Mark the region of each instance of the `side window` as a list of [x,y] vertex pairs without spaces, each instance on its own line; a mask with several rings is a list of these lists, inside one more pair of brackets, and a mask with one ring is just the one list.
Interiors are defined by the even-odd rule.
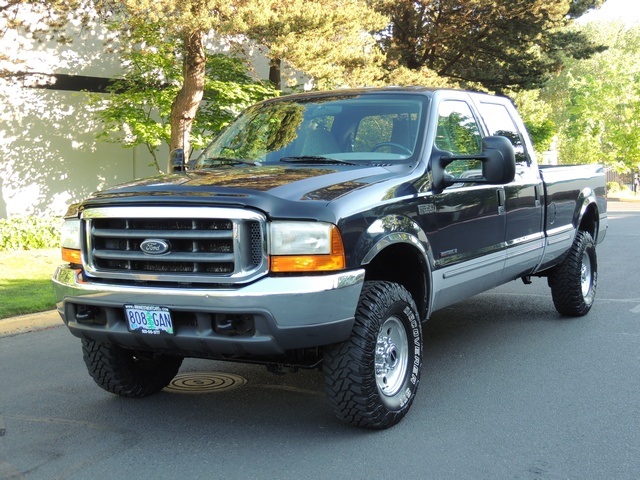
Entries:
[[[475,155],[482,152],[482,136],[478,125],[468,104],[463,101],[443,101],[438,108],[438,121],[435,144],[437,148],[451,153],[455,155]],[[451,178],[462,178],[469,179],[482,176],[482,165],[480,160],[455,160],[446,167],[446,174]]]
[[436,141],[436,146],[440,149],[450,152],[455,155],[471,155],[480,153],[482,149],[482,137],[477,123],[468,104],[463,101],[445,101],[440,104],[438,111],[438,121]]
[[514,147],[516,163],[526,164],[530,163],[528,159],[520,133],[515,123],[509,113],[505,105],[492,103],[486,103],[482,102],[479,107],[482,115],[489,130],[490,135],[503,136],[509,139]]

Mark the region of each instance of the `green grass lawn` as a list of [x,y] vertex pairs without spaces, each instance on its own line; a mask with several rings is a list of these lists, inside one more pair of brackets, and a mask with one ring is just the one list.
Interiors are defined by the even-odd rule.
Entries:
[[57,266],[62,263],[59,249],[53,250],[13,251],[0,251],[0,319],[3,318],[54,309],[55,304],[51,282],[51,277]]

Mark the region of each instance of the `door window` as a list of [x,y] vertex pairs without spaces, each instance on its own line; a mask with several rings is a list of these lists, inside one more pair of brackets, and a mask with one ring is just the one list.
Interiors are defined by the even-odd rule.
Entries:
[[[477,122],[468,104],[464,101],[450,100],[441,103],[438,110],[438,123],[435,144],[437,148],[455,155],[479,155],[482,151],[482,136]],[[455,160],[446,167],[446,174],[454,178],[465,178],[482,177],[482,166],[480,160]]]

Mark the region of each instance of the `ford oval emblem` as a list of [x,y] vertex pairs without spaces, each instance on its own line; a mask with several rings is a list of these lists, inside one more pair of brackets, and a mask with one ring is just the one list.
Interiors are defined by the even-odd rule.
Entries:
[[170,245],[167,241],[159,239],[146,239],[140,244],[140,248],[145,254],[154,255],[162,255],[168,253],[170,250]]

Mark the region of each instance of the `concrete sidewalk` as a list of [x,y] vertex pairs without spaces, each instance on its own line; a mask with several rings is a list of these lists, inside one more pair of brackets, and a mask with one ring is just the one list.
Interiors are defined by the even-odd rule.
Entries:
[[56,309],[49,311],[15,317],[0,319],[0,337],[6,337],[34,331],[63,326],[64,324]]

